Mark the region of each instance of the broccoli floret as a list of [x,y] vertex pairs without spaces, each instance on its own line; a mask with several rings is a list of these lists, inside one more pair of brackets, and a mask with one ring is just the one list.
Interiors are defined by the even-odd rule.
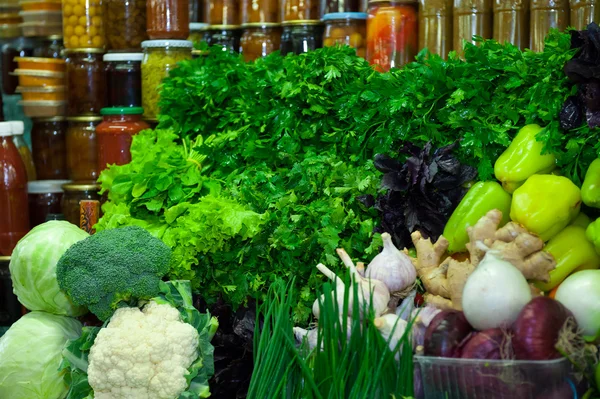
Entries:
[[147,300],[156,296],[159,292],[159,282],[168,271],[171,258],[171,251],[169,247],[142,228],[135,226],[102,231],[74,244],[66,251],[57,264],[57,277],[59,286],[72,300],[75,304],[85,306],[101,320],[107,320],[119,306],[119,302],[126,301]]

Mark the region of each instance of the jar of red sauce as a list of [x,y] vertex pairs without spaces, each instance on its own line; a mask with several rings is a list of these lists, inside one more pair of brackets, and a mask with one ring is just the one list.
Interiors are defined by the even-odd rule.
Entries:
[[11,122],[0,122],[0,256],[10,256],[17,243],[29,230],[29,219],[27,189],[27,174],[24,163],[12,137],[12,126]]
[[179,39],[184,40],[188,38],[189,34],[189,0],[148,0],[146,12],[147,18],[147,33],[150,40],[165,39]]
[[129,163],[131,160],[130,148],[133,136],[142,130],[151,128],[148,124],[142,120],[143,108],[139,107],[132,107],[130,108],[105,108],[100,111],[103,116],[103,122],[98,125],[96,129],[98,150],[98,171],[100,172],[105,169],[108,165],[121,165]]
[[398,68],[414,60],[418,52],[418,7],[417,2],[400,0],[400,1],[375,0],[369,2],[367,25],[367,44],[366,57],[370,64],[374,65],[379,71],[386,71],[392,68]]
[[47,220],[48,215],[62,213],[61,204],[63,193],[62,185],[69,183],[67,180],[42,180],[38,181],[32,181],[28,182],[28,197],[30,220],[30,227],[33,228],[43,223]]

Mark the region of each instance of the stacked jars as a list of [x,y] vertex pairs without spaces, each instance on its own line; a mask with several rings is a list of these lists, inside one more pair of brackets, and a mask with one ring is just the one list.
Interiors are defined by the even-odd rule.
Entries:
[[[210,25],[205,36],[205,41],[211,46],[216,45],[221,46],[228,51],[237,53],[240,49],[240,43],[242,32],[241,25],[242,19],[240,15],[240,9],[241,5],[240,0],[207,0],[205,3],[205,13],[206,22]],[[264,0],[249,0],[257,5],[261,4]]]
[[251,61],[269,54],[280,49],[282,29],[281,28],[281,14],[278,0],[242,0],[241,9],[243,34],[242,35],[239,49],[246,61]]
[[281,54],[285,55],[289,53],[298,54],[323,47],[323,38],[324,26],[321,21],[322,15],[320,3],[318,0],[283,0],[282,7],[282,22],[283,30],[281,40]]

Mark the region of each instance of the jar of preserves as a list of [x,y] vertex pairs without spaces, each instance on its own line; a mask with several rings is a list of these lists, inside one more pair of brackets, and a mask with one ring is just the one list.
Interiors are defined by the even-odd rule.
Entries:
[[147,0],[147,32],[149,39],[153,40],[162,39],[179,39],[183,40],[188,38],[189,34],[189,0]]
[[592,22],[600,23],[600,4],[595,0],[570,0],[570,26],[578,30],[583,30]]
[[283,14],[283,21],[288,22],[288,21],[311,20],[320,20],[322,16],[320,6],[320,0],[282,0]]
[[206,42],[210,46],[221,46],[226,50],[232,53],[240,53],[240,43],[242,34],[242,30],[241,26],[229,25],[211,25],[205,37]]
[[28,181],[36,180],[36,172],[31,152],[28,146],[23,137],[24,131],[24,123],[21,121],[10,121],[12,127],[13,141],[18,150],[20,154],[26,170],[27,176]]
[[259,23],[255,24],[249,24],[243,25],[244,32],[240,42],[240,49],[245,61],[252,61],[259,58],[264,57],[271,53],[280,49],[281,36],[282,34],[281,24],[275,23]]
[[242,5],[241,7],[242,17],[241,24],[271,23],[276,23],[281,22],[280,17],[280,13],[279,0],[242,0]]
[[190,23],[198,22],[202,23],[206,23],[205,10],[205,5],[204,7],[205,0],[189,0],[189,17]]
[[493,10],[493,39],[501,43],[510,43],[523,50],[529,46],[529,4],[528,0],[495,0]]
[[66,158],[66,148],[65,137],[67,128],[66,119],[63,117],[56,117],[52,118],[41,118],[33,120],[33,126],[31,131],[32,153],[34,163],[36,170],[37,178],[41,180],[54,180],[67,178]]
[[30,221],[30,229],[36,226],[44,223],[50,214],[58,214],[62,213],[61,204],[63,193],[62,185],[69,183],[67,180],[44,180],[42,181],[30,181],[27,186],[28,188],[28,198]]
[[375,0],[369,3],[369,10],[367,22],[367,60],[379,70],[386,71],[392,68],[398,68],[413,61],[418,52],[418,24],[417,15],[418,7],[416,2]]
[[281,54],[285,56],[289,53],[300,54],[323,47],[323,37],[324,27],[320,20],[302,20],[298,21],[288,21],[283,23],[283,29],[280,48]]
[[452,25],[452,16],[453,0],[419,0],[419,7],[418,21],[419,31],[419,49],[427,48],[430,53],[446,58],[452,49],[453,42],[452,37],[453,32]]
[[105,75],[103,61],[103,50],[87,48],[85,49],[67,49],[66,68],[67,102],[67,116],[98,115],[106,103],[106,92]]
[[141,79],[141,64],[143,57],[143,53],[110,53],[104,55],[103,59],[105,66],[105,75],[107,99],[107,107],[141,107],[141,92],[142,88]]
[[105,41],[104,12],[102,4],[102,0],[63,0],[63,28],[64,44],[67,49],[82,48],[96,48],[103,49],[105,46]]
[[55,35],[41,38],[39,43],[34,50],[33,55],[34,57],[59,59],[62,58],[62,53],[64,49],[63,41],[63,37],[60,35]]
[[99,201],[100,197],[99,192],[100,188],[100,184],[87,184],[67,183],[62,186],[63,191],[64,191],[61,205],[62,211],[67,221],[80,227],[80,202],[83,200],[94,200]]
[[491,39],[493,32],[493,0],[454,0],[453,15],[453,45],[454,49],[457,53],[462,54],[464,49],[464,41],[475,43],[472,39],[474,35],[480,36],[486,39]]
[[12,124],[9,122],[0,122],[0,243],[0,256],[10,256],[17,243],[29,230],[29,216],[27,202],[27,173],[19,152],[13,141],[12,134]]
[[142,102],[144,110],[144,117],[148,119],[156,119],[159,111],[158,106],[159,95],[158,88],[164,77],[168,76],[169,71],[175,68],[178,62],[187,59],[191,59],[192,42],[185,40],[152,40],[141,43],[144,50],[144,57],[142,63]]
[[130,107],[126,108],[104,108],[101,112],[103,116],[103,122],[98,125],[96,129],[98,150],[98,167],[99,173],[109,165],[123,165],[129,163],[131,159],[130,147],[134,135],[145,129],[149,129],[151,127],[142,120],[143,109],[140,107]]
[[323,18],[325,25],[325,30],[323,44],[326,47],[337,45],[347,45],[356,49],[358,57],[366,58],[366,26],[367,14],[358,12],[349,12],[347,13],[336,13],[326,14]]
[[99,175],[98,168],[98,157],[96,127],[102,120],[102,117],[90,116],[83,117],[71,117],[66,119],[69,121],[66,137],[66,155],[68,179],[77,182],[85,182],[96,181]]
[[324,7],[323,14],[326,15],[332,13],[360,12],[366,12],[366,8],[361,8],[361,0],[325,0],[323,6]]
[[139,50],[142,42],[148,39],[146,28],[147,19],[146,14],[146,0],[104,0],[106,20],[106,45],[108,50],[115,51],[126,51]]
[[191,41],[195,45],[203,41],[207,30],[209,27],[209,25],[205,23],[192,22],[189,26],[190,26],[190,34],[187,40]]
[[240,0],[205,0],[205,14],[207,18],[206,22],[212,25],[241,25],[240,10]]
[[530,50],[537,52],[541,52],[544,48],[544,40],[546,36],[552,28],[558,29],[563,32],[567,27],[570,21],[569,14],[569,5],[568,0],[531,0],[530,7]]
[[17,57],[28,57],[33,55],[36,44],[32,39],[21,37],[4,44],[2,48],[2,89],[4,93],[10,95],[15,94],[17,86],[19,85],[18,76],[11,74],[18,68],[18,64],[14,59]]

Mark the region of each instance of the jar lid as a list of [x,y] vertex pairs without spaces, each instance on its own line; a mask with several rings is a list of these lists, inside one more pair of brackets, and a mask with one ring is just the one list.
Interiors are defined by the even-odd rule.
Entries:
[[50,213],[46,215],[45,222],[52,221],[66,221],[66,218],[64,214],[60,213]]
[[51,36],[41,37],[42,40],[61,40],[63,39],[63,35],[49,35]]
[[190,41],[186,40],[148,40],[141,43],[141,48],[154,48],[169,47],[188,48],[192,48],[194,44]]
[[103,61],[107,62],[126,61],[142,61],[143,57],[143,53],[108,53],[103,55]]
[[23,135],[24,133],[24,122],[22,121],[10,121],[12,127],[12,131],[13,135]]
[[40,180],[36,181],[31,181],[27,183],[27,187],[29,195],[30,194],[60,193],[64,192],[63,191],[62,186],[72,182],[69,180]]
[[144,111],[142,107],[110,107],[106,108],[102,108],[101,111],[101,115],[139,115],[143,114]]
[[33,123],[56,122],[62,122],[66,121],[66,118],[63,116],[56,116],[54,117],[40,117],[32,118]]
[[321,24],[321,20],[291,20],[287,21],[283,21],[282,26],[287,26],[306,25],[319,25]]
[[31,92],[38,93],[47,93],[64,92],[66,87],[67,86],[17,86],[16,91],[18,93],[22,93],[26,92],[27,93]]
[[250,23],[242,24],[241,27],[244,28],[264,28],[281,27],[281,23],[267,22],[259,22],[257,23]]
[[211,26],[207,29],[212,31],[217,30],[235,30],[243,28],[240,26],[242,25],[230,25],[225,24],[221,25],[209,25]]
[[62,185],[62,189],[65,191],[73,192],[74,191],[83,191],[100,190],[100,186],[99,184],[91,183],[84,184],[80,183],[68,183]]
[[323,21],[338,20],[366,20],[368,16],[368,14],[367,13],[357,12],[339,12],[337,13],[333,13],[325,14],[323,17]]
[[71,49],[66,49],[64,50],[66,54],[73,53],[92,53],[94,54],[105,53],[105,50],[101,48],[69,48]]
[[53,15],[58,17],[62,16],[62,11],[58,10],[57,11],[47,10],[33,10],[31,11],[20,11],[17,15],[24,16],[42,16],[44,17]]
[[0,262],[10,262],[11,258],[10,256],[0,256]]
[[0,137],[4,137],[11,136],[13,135],[12,130],[12,123],[10,122],[0,122]]
[[72,122],[95,122],[102,121],[102,117],[100,116],[79,116],[75,117],[66,117],[67,121]]
[[189,30],[192,31],[197,31],[206,30],[210,25],[206,23],[192,22],[189,25]]
[[54,107],[61,106],[66,104],[66,101],[41,100],[22,100],[17,103],[20,105],[28,107]]

